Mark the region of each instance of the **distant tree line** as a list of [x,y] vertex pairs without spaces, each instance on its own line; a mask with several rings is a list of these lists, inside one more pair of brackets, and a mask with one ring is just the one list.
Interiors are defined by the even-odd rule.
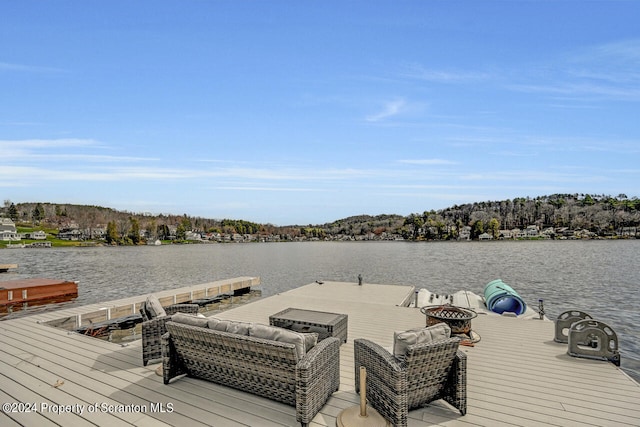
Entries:
[[600,236],[610,235],[623,228],[637,228],[640,224],[640,198],[628,198],[624,193],[614,197],[607,195],[573,194],[555,194],[549,196],[517,198],[500,201],[489,201],[457,205],[438,211],[426,211],[421,214],[412,214],[407,217],[404,224],[407,228],[404,232],[411,232],[410,238],[441,239],[455,239],[464,226],[471,226],[471,237],[474,238],[485,232],[497,237],[499,230],[523,229],[534,224],[540,230],[550,227],[555,229],[562,228],[577,230],[587,230]]
[[370,236],[395,235],[411,240],[440,240],[457,239],[465,228],[470,227],[471,238],[476,238],[485,232],[497,238],[501,230],[523,229],[533,225],[541,230],[545,228],[587,230],[600,236],[613,235],[624,229],[640,227],[640,199],[620,194],[616,196],[588,194],[554,194],[549,196],[515,198],[510,200],[477,202],[453,206],[445,209],[425,211],[404,216],[393,214],[354,216],[319,225],[301,225],[276,226],[272,224],[261,224],[240,219],[211,219],[184,215],[135,213],[97,206],[43,203],[23,203],[15,204],[6,199],[0,215],[7,216],[16,222],[22,222],[60,229],[74,225],[81,229],[106,228],[105,239],[111,243],[139,244],[143,233],[151,238],[168,239],[171,227],[175,227],[176,239],[184,239],[189,232],[238,234],[282,235],[291,238],[303,237],[322,239],[332,236]]

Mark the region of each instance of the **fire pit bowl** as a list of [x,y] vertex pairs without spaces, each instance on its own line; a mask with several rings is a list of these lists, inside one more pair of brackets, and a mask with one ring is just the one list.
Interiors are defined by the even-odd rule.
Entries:
[[449,304],[434,306],[425,306],[420,309],[422,313],[426,315],[426,326],[431,326],[443,322],[447,324],[451,328],[452,334],[469,334],[471,330],[471,320],[477,316],[476,312],[470,309],[453,306]]

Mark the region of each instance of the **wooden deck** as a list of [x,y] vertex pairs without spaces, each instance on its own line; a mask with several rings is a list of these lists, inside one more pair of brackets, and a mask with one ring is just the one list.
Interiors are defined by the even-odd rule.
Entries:
[[[56,425],[73,426],[96,425],[115,426],[126,425],[147,426],[168,425],[191,426],[295,426],[295,408],[198,379],[182,378],[166,386],[155,372],[157,364],[143,367],[139,340],[123,346],[45,326],[42,322],[96,308],[78,308],[0,322],[0,402],[32,403],[39,412],[0,414],[0,425]],[[553,342],[554,329],[551,321],[514,319],[493,315],[478,315],[471,327],[483,337],[476,347],[463,347],[468,356],[468,413],[464,417],[441,401],[410,413],[410,426],[494,426],[507,425],[530,426],[583,426],[640,425],[640,386],[611,363],[575,358],[566,355],[566,346]],[[335,426],[336,417],[342,409],[359,404],[358,396],[354,392],[353,338],[365,337],[390,348],[394,331],[425,325],[425,319],[418,309],[397,306],[413,295],[413,287],[326,282],[306,286],[247,304],[219,314],[221,318],[268,323],[268,316],[289,307],[307,308],[348,314],[348,342],[341,346],[341,386],[313,421],[314,426]],[[67,413],[60,414],[50,411],[56,405],[70,405]]]

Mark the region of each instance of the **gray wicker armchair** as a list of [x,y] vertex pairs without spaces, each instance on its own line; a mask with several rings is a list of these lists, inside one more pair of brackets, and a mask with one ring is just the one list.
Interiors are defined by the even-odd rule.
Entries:
[[150,314],[146,308],[146,302],[143,302],[140,307],[140,313],[143,319],[142,328],[142,349],[143,365],[146,366],[150,360],[162,359],[162,354],[161,337],[166,331],[165,323],[171,319],[171,315],[178,312],[196,314],[199,309],[199,304],[176,304],[164,307],[166,315],[150,318]]
[[459,338],[448,339],[425,344],[409,345],[404,362],[400,360],[376,343],[363,339],[355,339],[354,344],[355,374],[356,391],[359,392],[360,376],[359,370],[361,365],[366,368],[367,382],[367,400],[381,415],[395,426],[407,426],[408,411],[442,398],[459,410],[463,416],[466,412],[466,354],[458,350]]

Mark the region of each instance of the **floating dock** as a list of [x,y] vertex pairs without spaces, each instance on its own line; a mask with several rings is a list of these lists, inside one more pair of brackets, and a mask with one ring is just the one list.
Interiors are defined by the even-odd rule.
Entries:
[[38,278],[32,279],[25,279],[0,282],[0,306],[4,305],[28,303],[65,297],[77,297],[78,293],[78,282],[62,280]]
[[[140,340],[124,346],[48,326],[44,323],[66,316],[72,317],[109,306],[119,306],[144,301],[145,295],[134,298],[40,314],[0,322],[0,401],[15,404],[0,414],[0,425],[152,426],[297,426],[294,407],[199,379],[184,378],[165,386],[155,371],[159,364],[143,366]],[[554,343],[554,322],[479,314],[472,322],[472,327],[482,338],[474,347],[460,347],[467,355],[468,411],[465,417],[441,400],[409,413],[409,427],[441,426],[640,426],[640,385],[612,363],[567,356],[567,344]],[[425,317],[418,308],[406,306],[414,296],[415,288],[410,286],[326,282],[308,285],[215,314],[219,318],[267,323],[270,315],[291,307],[348,314],[348,341],[341,346],[340,387],[312,422],[313,427],[336,426],[336,417],[342,410],[359,404],[359,396],[354,392],[353,339],[365,337],[386,347],[392,347],[393,331],[425,326]],[[245,282],[256,278],[238,278],[226,282]],[[27,406],[34,404],[38,411],[26,411]],[[171,296],[171,291],[165,291],[158,296]]]
[[0,264],[0,273],[4,273],[9,271],[10,269],[14,269],[18,268],[18,265],[16,264]]

